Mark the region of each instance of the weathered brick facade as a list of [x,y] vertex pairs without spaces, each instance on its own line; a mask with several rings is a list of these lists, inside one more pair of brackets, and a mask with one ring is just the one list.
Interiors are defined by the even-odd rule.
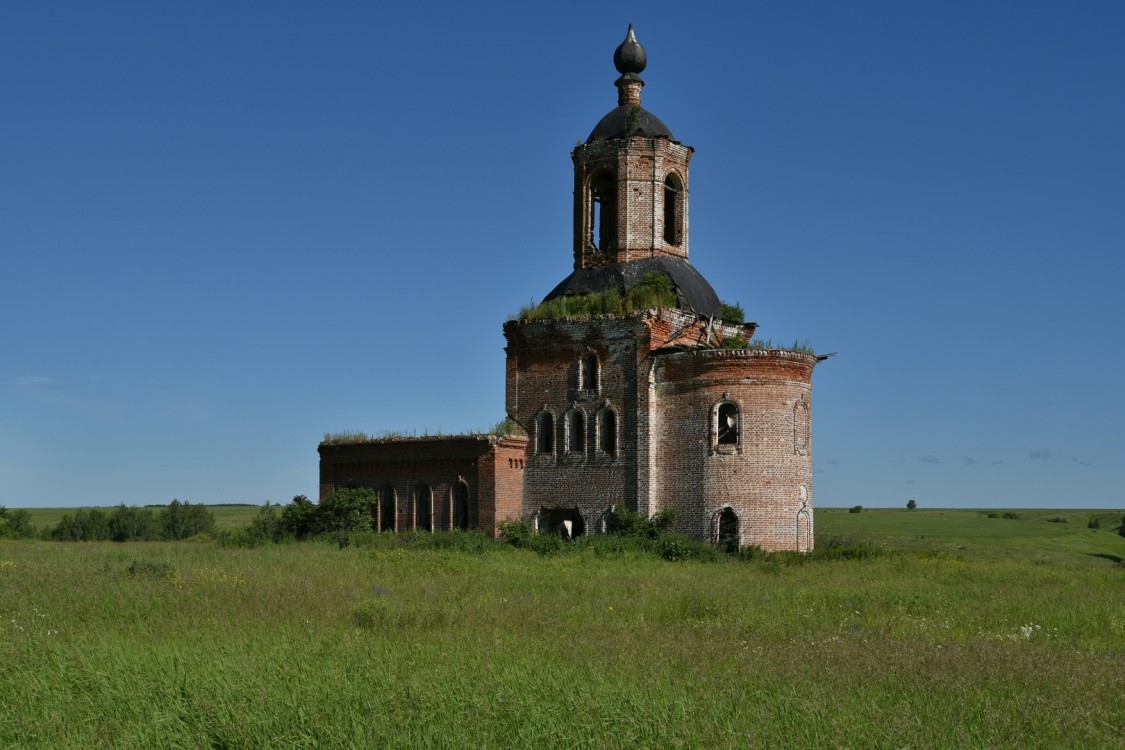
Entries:
[[320,448],[320,498],[324,499],[338,489],[353,487],[372,488],[379,494],[379,502],[372,510],[372,527],[385,531],[474,529],[495,532],[500,521],[519,519],[522,511],[522,486],[527,443],[526,437],[472,436],[410,438],[391,438],[354,443],[321,443]]
[[[624,317],[507,323],[507,413],[526,428],[530,437],[523,501],[525,518],[573,508],[586,531],[601,531],[606,512],[618,503],[648,516],[668,508],[676,510],[680,530],[695,538],[719,542],[721,516],[733,514],[735,535],[740,545],[756,544],[768,549],[812,549],[811,376],[817,356],[789,351],[705,346],[706,339],[721,341],[745,333],[745,327],[718,324],[669,307]],[[616,434],[607,445],[602,414],[613,411]],[[583,362],[596,356],[596,380],[583,382]],[[720,435],[719,416],[732,417],[735,424]],[[584,428],[582,439],[574,442],[570,432],[576,424]]]
[[819,358],[807,352],[746,348],[756,324],[725,324],[715,291],[689,264],[688,184],[692,149],[676,141],[662,121],[639,107],[645,56],[631,29],[615,56],[619,102],[574,151],[574,273],[547,297],[631,291],[643,276],[665,272],[676,293],[677,305],[603,317],[510,321],[506,325],[506,414],[526,430],[528,438],[480,436],[380,440],[357,444],[321,444],[321,498],[347,485],[379,489],[380,505],[372,510],[377,527],[385,530],[474,528],[493,532],[504,519],[531,519],[545,532],[564,527],[577,534],[602,532],[608,510],[619,504],[648,516],[670,508],[676,512],[679,530],[697,539],[732,545],[758,545],[770,550],[812,548],[811,375]]

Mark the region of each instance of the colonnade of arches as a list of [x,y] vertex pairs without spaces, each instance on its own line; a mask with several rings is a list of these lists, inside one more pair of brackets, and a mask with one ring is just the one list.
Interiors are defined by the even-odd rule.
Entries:
[[475,517],[477,509],[471,501],[469,487],[462,479],[451,484],[447,502],[440,502],[435,506],[435,494],[430,484],[420,483],[413,485],[405,502],[392,485],[386,484],[377,490],[379,502],[372,508],[373,526],[381,532],[414,530],[425,531],[470,530],[476,526]]

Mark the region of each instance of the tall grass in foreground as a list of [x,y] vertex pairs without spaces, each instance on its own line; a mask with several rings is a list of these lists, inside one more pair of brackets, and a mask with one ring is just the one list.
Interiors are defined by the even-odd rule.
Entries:
[[594,548],[557,556],[493,545],[417,550],[378,544],[363,550],[316,543],[229,549],[206,543],[96,543],[0,542],[0,747],[529,747],[1115,747],[1125,732],[1125,568],[1106,558],[1088,558],[1078,567],[928,548],[861,560],[668,563],[654,555]]

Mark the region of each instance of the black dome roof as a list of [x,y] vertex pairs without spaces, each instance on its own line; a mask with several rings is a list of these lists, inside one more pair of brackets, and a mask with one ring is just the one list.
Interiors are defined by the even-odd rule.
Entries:
[[656,256],[602,267],[577,269],[559,284],[544,298],[545,302],[560,296],[587,294],[615,289],[626,293],[638,285],[646,274],[656,271],[665,273],[671,278],[682,308],[703,316],[719,315],[721,306],[720,300],[709,282],[686,260],[671,256]]
[[600,140],[606,140],[637,135],[675,140],[670,130],[661,120],[651,113],[638,106],[621,105],[610,111],[597,124],[586,141],[588,143]]

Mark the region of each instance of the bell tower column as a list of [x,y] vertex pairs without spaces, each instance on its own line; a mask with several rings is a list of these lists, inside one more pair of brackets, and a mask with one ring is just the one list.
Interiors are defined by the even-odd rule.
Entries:
[[693,149],[678,142],[660,120],[641,107],[641,90],[645,83],[638,76],[647,66],[647,57],[631,25],[626,38],[614,53],[614,63],[620,75],[615,84],[618,90],[618,106],[602,118],[586,142],[571,152],[575,168],[574,203],[574,269],[598,267],[662,255],[688,259],[688,174]]

